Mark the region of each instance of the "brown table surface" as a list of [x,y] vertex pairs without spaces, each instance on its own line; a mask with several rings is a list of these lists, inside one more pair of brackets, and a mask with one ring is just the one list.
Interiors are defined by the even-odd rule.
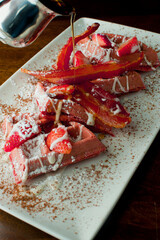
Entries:
[[[122,239],[151,240],[160,240],[160,150],[159,146],[160,138],[160,133],[158,135],[150,148],[141,164],[111,215],[95,239],[107,239],[118,240]],[[125,1],[122,5],[118,2],[98,1],[87,1],[69,1],[74,5],[77,10],[77,19],[81,17],[90,17],[113,22],[135,27],[155,32],[160,33],[160,28],[159,1],[152,1],[153,4],[145,5],[143,0],[135,2],[127,6]],[[10,76],[35,54],[60,33],[70,25],[69,18],[65,17],[59,17],[49,24],[49,25],[38,39],[29,47],[21,49],[16,49],[0,43],[0,84],[7,80]],[[27,239],[42,240],[56,239],[47,234],[31,226],[0,210],[0,240],[25,240]],[[115,10],[113,11],[114,6],[117,6]]]

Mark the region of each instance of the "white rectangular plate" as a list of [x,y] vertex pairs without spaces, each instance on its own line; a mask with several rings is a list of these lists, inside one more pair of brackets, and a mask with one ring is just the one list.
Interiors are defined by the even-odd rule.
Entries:
[[[89,160],[67,167],[63,173],[62,183],[59,189],[55,191],[49,186],[45,186],[41,194],[33,196],[29,193],[25,187],[15,185],[7,154],[3,152],[2,148],[4,141],[2,133],[0,135],[1,154],[0,167],[0,208],[5,211],[55,237],[65,240],[87,240],[92,239],[109,215],[144,156],[156,135],[159,130],[160,124],[160,100],[159,95],[160,83],[159,79],[160,75],[160,68],[155,71],[143,74],[142,75],[146,86],[146,90],[124,96],[121,100],[131,114],[132,122],[125,128],[121,130],[114,130],[115,138],[108,135],[102,140],[107,147],[107,152],[96,158]],[[0,121],[2,121],[5,115],[15,112],[32,112],[34,109],[34,105],[31,99],[34,89],[34,79],[24,74],[19,70],[4,83],[0,89]],[[151,46],[156,50],[160,50],[159,34],[154,33],[117,24],[101,21],[95,19],[81,18],[75,24],[75,35],[80,34],[90,25],[95,22],[100,22],[100,27],[97,32],[107,32],[131,36],[136,35],[139,40]],[[71,30],[68,28],[23,66],[29,69],[38,69],[51,66],[53,64],[59,50],[66,42],[71,35]],[[44,182],[49,182],[52,186],[54,176],[52,174],[46,176]],[[59,179],[59,174],[55,174],[55,178]],[[42,182],[41,177],[38,181]]]

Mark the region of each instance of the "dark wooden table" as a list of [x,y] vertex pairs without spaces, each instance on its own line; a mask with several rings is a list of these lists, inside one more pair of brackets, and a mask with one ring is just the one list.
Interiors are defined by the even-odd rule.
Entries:
[[[103,239],[122,240],[144,240],[160,240],[160,155],[160,150],[159,146],[160,138],[160,133],[158,135],[147,153],[141,164],[115,208],[111,215],[102,228],[95,239],[98,240]],[[148,4],[145,5],[145,1],[141,0],[128,3],[124,0],[122,4],[120,1],[96,1],[95,2],[90,0],[86,1],[70,1],[75,7],[77,11],[77,19],[81,17],[91,17],[113,22],[127,25],[155,32],[160,33],[160,13],[159,15],[160,4],[158,0],[154,0]],[[29,47],[21,49],[16,49],[0,43],[0,85],[6,80],[29,59],[60,33],[70,25],[69,18],[65,17],[59,17],[49,24],[49,25],[38,39]],[[56,239],[19,220],[0,210],[0,240],[47,240],[52,239]]]

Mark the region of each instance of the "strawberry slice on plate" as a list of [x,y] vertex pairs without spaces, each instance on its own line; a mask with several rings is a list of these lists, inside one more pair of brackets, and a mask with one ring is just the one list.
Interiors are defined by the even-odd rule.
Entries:
[[107,36],[106,34],[102,34],[98,33],[96,35],[96,33],[92,35],[92,41],[94,42],[101,47],[105,48],[109,48],[112,47],[112,43],[111,42]]
[[121,44],[117,51],[117,54],[119,57],[133,53],[138,52],[140,48],[139,45],[139,43],[136,36],[134,36],[123,43]]
[[74,67],[76,67],[87,64],[91,64],[90,63],[89,59],[80,51],[78,51],[75,53],[74,60]]
[[[63,47],[60,51],[58,56],[57,59],[57,69],[62,69],[60,70],[68,69],[69,67],[70,56],[73,50],[73,45],[72,38],[71,36],[68,40],[68,41]],[[75,37],[74,39],[75,45],[80,41],[83,39],[84,39],[88,36],[94,32],[98,29],[99,25],[98,23],[93,23],[92,25],[87,28],[88,29],[81,34],[76,36]]]
[[18,123],[14,124],[14,125],[10,133],[7,138],[5,143],[4,150],[5,152],[9,152],[13,150],[14,148],[18,147],[23,144],[23,143],[29,139],[30,139],[37,135],[41,132],[41,129],[34,120],[30,121],[26,119],[22,119],[24,120],[20,120]]
[[97,63],[101,62],[104,57],[106,54],[106,49],[105,49],[101,47],[95,42],[89,39],[91,38],[87,37],[78,42],[78,48],[90,61],[91,62]]
[[50,150],[60,153],[65,154],[69,154],[71,152],[72,148],[72,146],[70,142],[68,134],[67,129],[64,125],[61,125],[56,128],[52,129],[52,130],[48,135],[46,141],[46,143]]
[[35,89],[34,97],[37,103],[39,110],[42,114],[47,114],[53,112],[54,109],[52,99],[48,96],[42,83],[38,82]]

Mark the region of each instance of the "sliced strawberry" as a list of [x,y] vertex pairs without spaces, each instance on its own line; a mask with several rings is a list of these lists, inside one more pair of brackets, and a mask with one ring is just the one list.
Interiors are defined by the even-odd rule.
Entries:
[[[70,56],[73,50],[73,44],[72,37],[70,37],[66,44],[63,47],[60,51],[57,58],[57,69],[68,69],[69,67]],[[80,40],[85,38],[97,30],[99,26],[99,23],[93,23],[92,25],[87,28],[88,29],[81,34],[76,36],[75,35],[74,41],[76,45]]]
[[52,100],[47,94],[45,91],[44,87],[43,87],[42,83],[38,82],[36,86],[35,93],[34,92],[34,97],[36,100],[37,104],[39,108],[39,111],[44,114],[53,112],[53,105]]
[[124,55],[127,55],[133,53],[138,52],[140,48],[139,45],[139,43],[136,36],[134,37],[133,37],[129,39],[120,45],[120,46],[117,51],[117,55],[120,57]]
[[115,44],[120,44],[125,41],[129,39],[130,38],[122,35],[110,33],[105,33],[108,37],[110,40],[111,41]]
[[71,152],[72,148],[72,146],[70,142],[67,130],[68,129],[64,126],[62,125],[58,127],[53,129],[52,130],[48,135],[46,141],[46,143],[50,150],[60,153],[65,154],[69,154]]
[[106,49],[104,49],[99,46],[93,41],[91,41],[88,37],[84,39],[79,42],[78,43],[79,48],[78,48],[90,61],[91,62],[97,63],[101,62],[103,58],[106,54]]
[[74,60],[74,67],[76,67],[87,64],[91,64],[90,63],[89,59],[80,51],[78,51],[75,53]]
[[25,119],[24,120],[20,120],[18,123],[14,124],[14,125],[5,143],[4,150],[5,152],[9,152],[13,150],[14,148],[18,147],[23,144],[23,143],[29,139],[30,139],[37,135],[41,132],[41,128],[38,126],[34,120],[33,121],[29,121]]
[[63,140],[62,141],[57,143],[55,149],[54,147],[54,151],[55,151],[62,154],[69,154],[71,152],[72,148],[72,146],[69,140],[65,139]]
[[97,33],[96,35],[96,33],[92,35],[92,41],[94,42],[101,47],[105,48],[109,48],[112,47],[112,43],[111,42],[107,36],[106,34],[101,34]]

